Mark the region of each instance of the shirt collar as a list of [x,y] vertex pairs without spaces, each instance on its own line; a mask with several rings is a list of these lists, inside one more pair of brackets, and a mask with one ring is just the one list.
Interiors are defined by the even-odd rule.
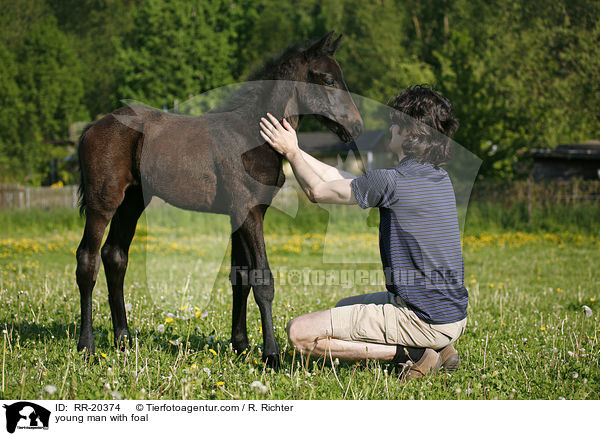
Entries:
[[404,175],[411,175],[434,176],[442,176],[446,174],[445,170],[441,168],[437,168],[432,164],[428,162],[422,162],[418,161],[416,157],[411,156],[407,156],[400,161],[396,167],[397,171]]

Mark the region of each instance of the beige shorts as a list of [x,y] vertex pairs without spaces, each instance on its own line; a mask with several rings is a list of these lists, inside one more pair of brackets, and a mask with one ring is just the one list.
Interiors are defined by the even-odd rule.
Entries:
[[466,327],[467,319],[447,324],[430,324],[420,318],[398,297],[389,292],[385,291],[350,298],[342,301],[358,303],[343,305],[330,309],[332,329],[332,336],[341,340],[372,342],[377,343],[394,344],[438,350],[452,343],[462,335]]

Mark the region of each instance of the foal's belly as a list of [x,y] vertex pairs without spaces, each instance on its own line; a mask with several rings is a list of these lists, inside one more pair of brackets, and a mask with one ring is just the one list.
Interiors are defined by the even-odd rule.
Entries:
[[144,195],[156,196],[176,207],[195,211],[221,213],[228,213],[228,209],[227,204],[217,197],[217,182],[214,174],[197,174],[192,177],[184,177],[180,174],[174,174],[166,171],[157,174],[153,174],[151,178],[146,178],[147,182],[143,184],[144,191]]

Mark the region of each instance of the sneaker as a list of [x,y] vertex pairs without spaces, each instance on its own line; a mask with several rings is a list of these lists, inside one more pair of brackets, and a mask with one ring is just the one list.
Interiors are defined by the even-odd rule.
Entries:
[[420,360],[409,367],[407,373],[406,371],[405,379],[409,380],[418,378],[422,378],[426,376],[435,374],[438,371],[442,364],[442,359],[439,353],[431,349],[427,349],[423,355]]
[[442,363],[441,367],[448,372],[453,372],[457,370],[460,364],[460,357],[456,349],[451,344],[438,351],[442,359]]

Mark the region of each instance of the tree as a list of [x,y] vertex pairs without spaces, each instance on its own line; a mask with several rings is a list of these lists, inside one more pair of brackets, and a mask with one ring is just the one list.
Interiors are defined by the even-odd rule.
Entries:
[[4,182],[10,180],[10,169],[15,166],[14,144],[20,144],[20,136],[19,125],[24,113],[23,103],[20,97],[19,87],[17,83],[18,67],[12,54],[4,45],[0,44],[0,57],[3,61],[3,68],[0,68],[0,82],[2,85],[0,88],[0,160],[0,182]]
[[19,0],[11,4],[2,20],[7,24],[0,33],[0,42],[6,67],[3,73],[7,86],[2,93],[4,114],[0,118],[3,128],[0,138],[4,164],[7,168],[2,178],[6,180],[22,180],[38,183],[53,152],[53,141],[68,138],[68,127],[71,122],[89,118],[82,104],[83,89],[72,41],[58,28],[56,20],[44,7],[27,0]]
[[84,89],[84,104],[93,118],[100,114],[104,114],[113,110],[118,106],[115,96],[117,92],[117,67],[115,62],[116,52],[116,47],[112,40],[121,37],[129,32],[133,26],[133,14],[138,0],[47,0],[50,8],[57,20],[60,29],[74,41],[73,45],[79,62]]
[[150,0],[135,12],[133,28],[126,36],[116,39],[117,51],[118,85],[116,99],[135,99],[156,107],[171,106],[175,99],[187,99],[199,93],[234,82],[232,72],[236,70],[235,49],[233,42],[235,36],[236,22],[230,19],[233,13],[230,2],[225,0],[193,1],[176,0],[169,2]]

